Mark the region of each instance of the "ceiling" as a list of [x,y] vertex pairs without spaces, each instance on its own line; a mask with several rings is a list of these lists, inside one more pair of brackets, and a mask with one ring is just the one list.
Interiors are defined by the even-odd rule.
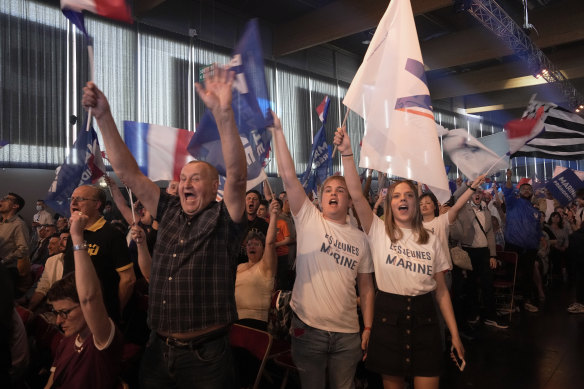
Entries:
[[[555,86],[533,76],[526,63],[520,59],[491,32],[484,27],[467,12],[455,12],[454,0],[411,0],[431,94],[434,106],[453,111],[464,109],[469,114],[481,115],[492,122],[501,123],[520,116],[531,96],[536,93],[538,99],[565,105],[567,101]],[[178,21],[200,11],[198,17],[214,17],[207,10],[212,9],[237,15],[243,18],[258,17],[272,29],[272,52],[275,57],[282,57],[319,45],[334,47],[361,59],[368,47],[363,42],[370,39],[388,4],[386,0],[135,0],[136,17],[157,17],[163,14]],[[584,92],[584,0],[527,0],[529,22],[536,28],[529,35],[535,44],[564,75],[579,93]],[[496,0],[520,27],[524,24],[522,0]]]

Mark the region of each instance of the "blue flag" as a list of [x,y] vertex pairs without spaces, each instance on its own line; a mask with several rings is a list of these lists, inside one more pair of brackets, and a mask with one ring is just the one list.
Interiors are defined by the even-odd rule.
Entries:
[[572,169],[567,169],[554,177],[544,186],[549,190],[553,197],[559,201],[564,207],[576,198],[576,191],[584,186],[584,182],[576,175]]
[[69,199],[76,188],[81,185],[92,184],[96,182],[106,171],[102,157],[96,132],[92,127],[89,131],[85,131],[86,126],[84,125],[79,132],[78,137],[64,163],[55,170],[56,176],[48,191],[45,201],[49,206],[57,212],[63,215],[70,216]]
[[[307,194],[314,190],[316,192],[316,185],[322,184],[327,177],[332,174],[332,155],[331,148],[327,145],[325,129],[323,124],[317,133],[314,139],[311,154],[306,171],[304,173],[300,181],[304,188]],[[314,168],[314,180],[309,179]]]
[[[245,151],[247,162],[248,188],[254,187],[266,178],[263,168],[263,164],[268,152],[272,134],[265,129],[274,123],[270,111],[270,103],[265,79],[263,55],[257,20],[254,19],[247,23],[243,36],[234,50],[230,64],[230,69],[236,73],[233,85],[233,94],[232,107],[234,112],[236,123]],[[216,123],[211,112],[207,109],[204,114],[195,133],[192,138],[187,149],[197,160],[203,160],[215,166],[221,175],[226,175],[226,170]]]

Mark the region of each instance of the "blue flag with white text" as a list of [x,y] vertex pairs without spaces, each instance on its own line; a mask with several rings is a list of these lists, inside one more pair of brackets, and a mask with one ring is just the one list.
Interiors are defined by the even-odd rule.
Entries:
[[[304,188],[307,194],[314,190],[316,191],[316,185],[322,184],[327,177],[332,174],[332,154],[331,149],[328,144],[327,146],[325,129],[323,124],[315,136],[307,168],[300,181]],[[315,180],[311,180],[311,174],[314,171]]]
[[63,215],[70,216],[69,203],[69,199],[76,188],[81,185],[94,184],[106,171],[95,130],[91,127],[89,131],[85,131],[86,124],[79,131],[78,137],[64,163],[55,170],[56,176],[48,191],[45,201],[49,206],[57,212]]
[[[247,23],[244,33],[238,44],[235,48],[229,66],[236,73],[233,85],[233,96],[232,105],[238,130],[244,147],[247,163],[248,187],[254,187],[266,178],[263,168],[263,164],[268,152],[272,134],[265,129],[274,123],[270,111],[270,103],[265,79],[263,55],[257,20],[254,19]],[[212,113],[207,109],[204,114],[195,133],[192,138],[187,149],[196,159],[205,161],[215,166],[221,175],[226,175],[226,170],[218,130]]]

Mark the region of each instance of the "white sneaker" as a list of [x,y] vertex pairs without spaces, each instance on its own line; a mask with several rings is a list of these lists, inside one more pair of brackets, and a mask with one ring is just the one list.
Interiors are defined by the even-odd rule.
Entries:
[[528,312],[535,313],[539,311],[539,308],[536,306],[530,303],[525,303],[524,305],[524,309],[528,311]]
[[567,312],[574,314],[584,314],[584,305],[580,304],[579,306],[575,307]]

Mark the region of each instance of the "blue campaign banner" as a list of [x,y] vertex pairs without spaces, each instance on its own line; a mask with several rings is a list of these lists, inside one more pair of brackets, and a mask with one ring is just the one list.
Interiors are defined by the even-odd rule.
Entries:
[[[315,136],[307,168],[300,181],[305,189],[306,193],[310,193],[314,186],[322,184],[326,178],[330,175],[330,161],[332,161],[330,149],[326,141],[326,132],[323,124]],[[313,168],[316,177],[316,181],[309,180]]]
[[[246,153],[248,174],[248,181],[261,175],[263,162],[267,155],[271,138],[271,133],[265,129],[273,124],[273,120],[270,110],[270,102],[265,77],[263,55],[259,33],[258,21],[254,19],[247,23],[244,33],[238,44],[235,48],[229,66],[236,73],[233,88],[233,96],[232,105],[238,130]],[[198,127],[189,144],[187,149],[196,159],[206,161],[215,166],[221,175],[226,175],[225,165],[216,123],[211,112],[207,109],[202,117]]]
[[556,176],[545,185],[552,195],[555,198],[564,206],[574,200],[576,196],[576,191],[580,188],[584,187],[584,182],[576,175],[572,169],[567,169]]

